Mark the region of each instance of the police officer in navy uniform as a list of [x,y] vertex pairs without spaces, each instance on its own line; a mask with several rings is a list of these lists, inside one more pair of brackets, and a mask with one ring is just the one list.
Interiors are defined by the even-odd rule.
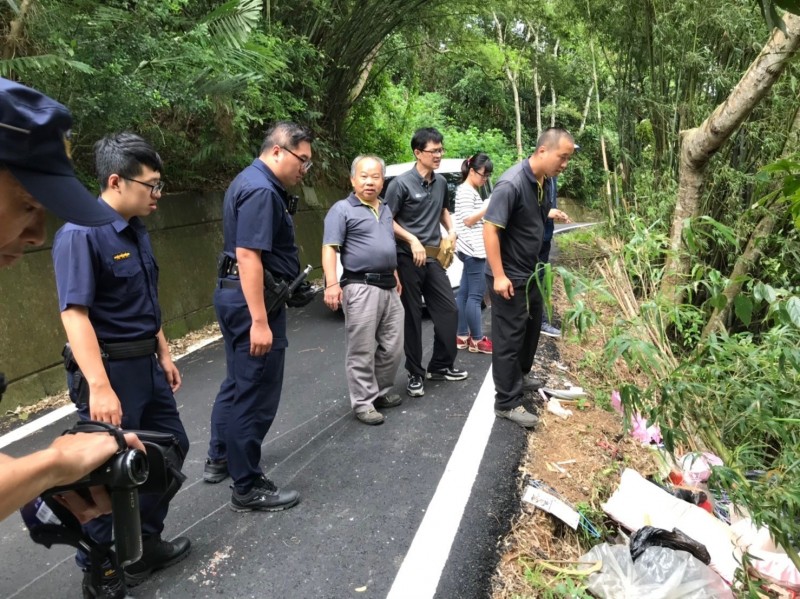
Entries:
[[[41,246],[45,240],[45,213],[50,211],[67,221],[89,226],[108,224],[113,218],[76,179],[68,151],[68,138],[73,119],[66,107],[38,91],[0,77],[0,269],[21,261],[26,248]],[[19,457],[13,457],[0,453],[0,520],[47,489],[72,483],[96,469],[120,448],[114,437],[104,433],[79,433],[60,436],[46,449]],[[110,497],[95,488],[89,497],[76,492],[61,493],[61,500],[82,523],[110,511]],[[129,446],[145,449],[135,435],[131,433],[125,435]],[[0,395],[5,387],[0,374]]]
[[[161,179],[162,161],[153,148],[142,138],[129,132],[104,137],[95,144],[96,169],[101,189],[99,203],[113,219],[110,224],[92,228],[68,223],[57,232],[53,246],[54,265],[62,320],[69,342],[66,353],[70,352],[76,368],[67,368],[71,399],[78,405],[80,418],[102,421],[128,429],[152,430],[171,434],[177,439],[184,454],[188,451],[189,441],[180,419],[173,393],[181,386],[180,374],[172,361],[163,331],[157,290],[158,270],[148,234],[140,218],[156,211],[163,186]],[[154,571],[170,566],[188,555],[191,541],[183,536],[168,542],[160,537],[169,506],[158,496],[150,494],[141,496],[143,551],[141,560],[125,568],[125,582],[132,587],[141,583]],[[84,596],[116,598],[126,596],[123,581],[114,568],[105,568],[102,589],[92,588],[88,555],[79,551],[77,561],[87,573],[84,578]],[[96,541],[110,544],[112,540],[111,516],[103,516],[86,524],[87,533]]]
[[277,488],[264,474],[260,466],[261,446],[278,409],[283,382],[285,350],[287,346],[285,306],[268,316],[265,301],[265,286],[271,278],[290,281],[299,274],[300,266],[287,188],[298,184],[311,166],[313,136],[306,128],[291,122],[278,122],[267,131],[259,156],[234,179],[225,194],[223,218],[224,248],[219,267],[219,276],[214,302],[226,349],[227,375],[216,398],[212,412],[209,453],[204,472],[204,480],[216,484],[230,475],[233,480],[231,508],[236,511],[279,511],[296,505],[300,499],[297,492]]

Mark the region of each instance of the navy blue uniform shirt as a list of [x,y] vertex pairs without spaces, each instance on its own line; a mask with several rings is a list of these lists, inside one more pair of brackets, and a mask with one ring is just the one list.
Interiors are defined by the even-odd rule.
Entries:
[[89,318],[99,340],[111,342],[132,341],[154,337],[161,328],[161,311],[157,296],[158,270],[148,233],[138,216],[127,221],[100,198],[99,203],[115,217],[110,224],[94,227],[66,224],[56,233],[52,250],[60,310],[64,311],[70,306],[87,306]]
[[224,253],[235,260],[237,247],[261,251],[262,265],[275,275],[284,279],[293,279],[300,273],[299,253],[295,243],[294,225],[287,209],[287,192],[271,170],[257,157],[252,164],[239,173],[225,193],[223,217]]

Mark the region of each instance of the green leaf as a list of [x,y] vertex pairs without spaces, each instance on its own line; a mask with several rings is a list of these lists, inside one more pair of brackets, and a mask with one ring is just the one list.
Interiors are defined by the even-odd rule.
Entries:
[[800,328],[800,299],[796,296],[792,296],[786,303],[786,310],[788,315],[792,322],[795,326]]
[[746,326],[749,326],[751,320],[753,308],[753,302],[747,296],[741,295],[737,295],[734,299],[734,307],[736,315]]
[[773,0],[776,5],[785,10],[794,14],[800,14],[800,0]]
[[727,297],[723,294],[719,293],[711,297],[708,302],[711,306],[719,310],[721,310],[725,308],[727,304]]

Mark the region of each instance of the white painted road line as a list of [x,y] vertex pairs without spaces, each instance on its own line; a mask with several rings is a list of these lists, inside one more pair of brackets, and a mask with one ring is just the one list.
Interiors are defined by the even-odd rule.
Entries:
[[68,416],[77,411],[73,404],[69,404],[61,407],[14,430],[0,437],[0,449],[1,449],[27,436],[32,434],[57,421]]
[[494,399],[494,386],[491,366],[477,396],[435,493],[390,590],[386,599],[433,599],[470,496],[495,419],[493,411]]
[[[18,428],[4,435],[0,436],[0,449],[12,444],[46,427],[51,424],[76,412],[76,407],[71,404],[61,407]],[[222,338],[221,334],[196,343],[188,347],[185,353],[173,358],[173,361],[177,361],[204,347]]]

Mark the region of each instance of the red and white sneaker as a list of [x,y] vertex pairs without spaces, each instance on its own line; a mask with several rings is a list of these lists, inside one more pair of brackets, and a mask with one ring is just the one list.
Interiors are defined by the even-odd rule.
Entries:
[[468,350],[473,353],[477,353],[492,354],[493,348],[492,342],[485,335],[483,338],[477,341],[470,338]]
[[471,337],[467,336],[462,337],[458,335],[456,337],[456,349],[468,349],[471,341]]

